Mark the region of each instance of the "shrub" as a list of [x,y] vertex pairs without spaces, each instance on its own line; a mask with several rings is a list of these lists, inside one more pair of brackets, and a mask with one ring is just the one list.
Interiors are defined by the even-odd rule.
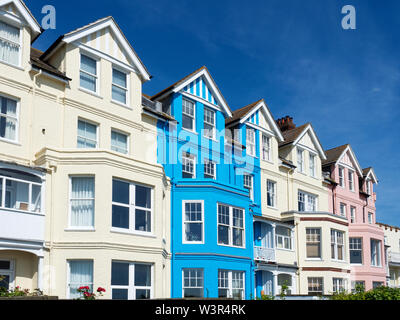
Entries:
[[362,287],[356,287],[355,293],[344,293],[346,292],[334,294],[330,299],[333,300],[400,300],[400,288],[391,288],[383,286],[378,287],[369,291],[365,292],[364,288]]

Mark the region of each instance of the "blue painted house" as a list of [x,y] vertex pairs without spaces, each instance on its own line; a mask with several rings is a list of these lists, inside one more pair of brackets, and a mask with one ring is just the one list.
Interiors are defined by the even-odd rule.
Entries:
[[158,161],[164,166],[166,174],[171,178],[171,201],[172,269],[171,294],[172,298],[191,297],[203,297],[210,298],[227,297],[251,299],[254,295],[253,228],[253,213],[259,210],[260,203],[259,194],[253,188],[259,176],[253,172],[257,165],[257,158],[247,156],[245,143],[246,129],[226,130],[226,123],[234,116],[206,67],[202,67],[151,98],[151,100],[160,102],[162,111],[174,117],[176,121],[159,120]]

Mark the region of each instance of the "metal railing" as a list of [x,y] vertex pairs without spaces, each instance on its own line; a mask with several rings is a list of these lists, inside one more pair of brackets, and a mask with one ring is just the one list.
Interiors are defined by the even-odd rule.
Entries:
[[254,248],[254,259],[257,260],[267,262],[275,262],[276,258],[275,257],[275,249],[273,248],[255,247]]

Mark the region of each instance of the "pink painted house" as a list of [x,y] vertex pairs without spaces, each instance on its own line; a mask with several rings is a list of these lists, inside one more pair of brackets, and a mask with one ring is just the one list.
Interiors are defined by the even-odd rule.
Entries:
[[380,285],[386,285],[386,276],[384,238],[384,232],[376,223],[376,194],[374,191],[374,185],[378,183],[373,168],[362,169],[359,164],[355,155],[350,145],[344,145],[333,149],[325,151],[327,158],[322,164],[324,173],[331,186],[331,194],[329,204],[329,210],[335,214],[347,217],[349,224],[349,250],[348,254],[351,266],[351,289],[354,289],[357,284],[361,284],[368,290]]

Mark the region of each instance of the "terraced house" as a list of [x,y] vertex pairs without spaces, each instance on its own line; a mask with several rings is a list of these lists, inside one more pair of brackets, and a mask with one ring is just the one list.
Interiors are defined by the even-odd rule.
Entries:
[[18,286],[32,291],[38,288],[46,294],[69,299],[79,298],[79,286],[104,287],[106,299],[191,298],[219,298],[252,299],[267,295],[278,295],[285,285],[290,295],[327,295],[363,284],[368,289],[387,283],[398,287],[400,273],[398,228],[376,224],[376,194],[373,189],[378,180],[372,168],[361,169],[350,144],[325,151],[311,123],[296,126],[290,116],[275,120],[263,98],[233,112],[207,68],[200,68],[153,96],[142,94],[142,85],[152,77],[112,16],[106,17],[62,35],[45,51],[33,49],[34,41],[43,34],[41,28],[22,0],[0,0],[0,286],[10,290]]
[[165,297],[169,295],[170,254],[169,181],[155,155],[157,151],[157,118],[166,116],[156,111],[154,104],[142,107],[142,84],[150,79],[149,73],[112,17],[107,17],[63,35],[44,52],[33,49],[31,45],[41,33],[40,27],[23,2],[18,0],[3,1],[1,3],[0,28],[0,256],[0,275],[4,275],[3,285],[10,289],[16,286],[32,290],[38,288],[49,294],[64,298],[75,298],[79,296],[76,290],[81,285],[106,287],[106,298],[132,299]]

